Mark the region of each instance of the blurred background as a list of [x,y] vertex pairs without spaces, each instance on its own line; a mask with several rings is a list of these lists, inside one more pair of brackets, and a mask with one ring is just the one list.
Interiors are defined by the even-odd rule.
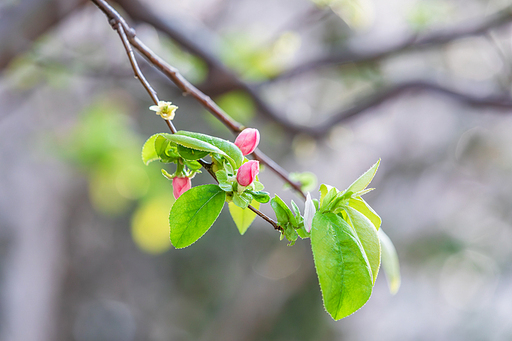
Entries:
[[[168,131],[164,122],[147,108],[153,103],[133,74],[120,40],[98,8],[86,0],[2,0],[0,8],[0,340],[26,341],[37,340],[117,341],[150,340],[512,340],[512,323],[512,78],[512,8],[507,0],[180,0],[120,0],[113,4],[136,29],[138,37],[214,100],[236,120],[262,132],[260,148],[290,172],[314,172],[320,181],[343,189],[381,157],[381,166],[366,199],[383,218],[383,228],[396,245],[401,265],[402,285],[395,297],[389,293],[384,273],[380,274],[371,299],[358,313],[335,323],[323,309],[308,239],[289,247],[270,226],[258,218],[242,238],[226,210],[210,231],[191,248],[173,250],[168,239],[168,211],[173,202],[171,183],[161,176],[162,164],[143,165],[140,157],[141,145],[151,134]],[[141,68],[161,98],[180,106],[174,122],[178,129],[197,131],[235,140],[233,135],[191,98],[186,96],[140,57]],[[303,205],[302,201],[268,170],[260,174],[267,190]],[[206,173],[194,178],[193,185],[211,182]],[[268,206],[261,209],[273,216]]]

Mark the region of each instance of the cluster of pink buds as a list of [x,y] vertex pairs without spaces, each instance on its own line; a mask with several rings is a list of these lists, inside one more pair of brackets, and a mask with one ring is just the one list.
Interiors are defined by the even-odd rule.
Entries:
[[[235,145],[238,146],[244,156],[248,155],[254,152],[258,145],[260,140],[260,134],[258,130],[253,128],[247,128],[242,131],[237,137],[235,141]],[[238,170],[236,179],[239,185],[246,187],[250,185],[255,181],[256,177],[259,172],[259,162],[254,160],[244,163]]]
[[[234,144],[239,148],[244,156],[248,155],[254,152],[258,145],[260,140],[260,134],[258,130],[253,128],[246,128],[237,137]],[[250,186],[255,181],[259,171],[259,162],[254,159],[243,164],[239,169],[236,176],[236,179],[239,185],[245,187]],[[173,194],[176,200],[185,192],[191,188],[191,179],[188,177],[181,177],[179,176],[172,179],[173,190]]]

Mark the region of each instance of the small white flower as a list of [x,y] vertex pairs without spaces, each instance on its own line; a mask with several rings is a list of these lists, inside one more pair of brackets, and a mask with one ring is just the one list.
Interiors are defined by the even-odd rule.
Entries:
[[316,212],[316,209],[314,204],[309,193],[307,193],[307,196],[305,204],[304,215],[304,224],[305,230],[309,233],[311,232],[312,226],[312,221],[314,216]]
[[173,119],[175,115],[175,111],[176,111],[178,107],[174,105],[172,105],[172,102],[159,101],[157,105],[150,106],[149,109],[153,111],[156,111],[156,114],[161,116],[164,119],[168,120],[172,120]]

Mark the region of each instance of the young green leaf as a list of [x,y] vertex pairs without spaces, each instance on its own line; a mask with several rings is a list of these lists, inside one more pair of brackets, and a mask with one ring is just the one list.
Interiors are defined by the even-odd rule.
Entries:
[[305,239],[310,238],[310,233],[309,233],[305,230],[304,226],[300,227],[302,228],[296,229],[296,231],[298,235],[301,239]]
[[225,170],[220,170],[215,173],[216,177],[219,182],[227,182],[228,180],[228,176]]
[[254,181],[252,185],[253,187],[253,191],[256,192],[262,191],[264,189],[264,185],[260,182],[258,181]]
[[187,160],[197,160],[207,155],[208,155],[208,151],[203,151],[190,148],[186,147],[182,145],[178,145],[177,150],[181,157]]
[[142,151],[142,158],[143,162],[147,165],[151,162],[156,161],[160,161],[166,163],[171,163],[176,161],[179,156],[173,152],[169,150],[170,148],[169,142],[160,133],[151,136],[148,140],[144,143]]
[[314,217],[311,234],[311,243],[315,265],[322,293],[325,308],[335,321],[352,314],[364,305],[370,297],[373,286],[373,281],[370,267],[361,243],[352,228],[340,217],[332,213],[323,213],[317,212]]
[[225,156],[224,152],[213,145],[207,142],[191,137],[182,135],[162,133],[161,136],[162,136],[169,141],[186,147],[200,151],[205,151],[209,153],[217,153]]
[[320,206],[322,206],[324,198],[332,188],[334,188],[335,187],[329,185],[323,184],[320,187],[319,192],[320,190]]
[[301,216],[300,211],[300,210],[297,205],[293,200],[291,200],[291,204],[293,212],[296,217]]
[[290,224],[288,224],[282,228],[284,228],[283,233],[286,238],[290,243],[289,242],[288,246],[293,246],[298,238],[298,234],[296,229]]
[[[289,223],[289,217],[285,208],[284,209],[276,198],[278,198],[277,194],[276,197],[272,198],[270,202],[271,206],[273,209],[277,220],[279,225],[284,226]],[[278,199],[282,201],[280,198]]]
[[268,192],[262,191],[251,191],[247,190],[246,192],[251,195],[254,199],[255,200],[260,203],[267,203],[270,201],[270,197]]
[[[294,215],[290,209],[282,199],[276,194],[274,198],[270,201],[271,205],[275,212],[279,223],[280,219],[278,215],[278,210],[282,216],[284,213],[286,216],[281,218],[281,221],[285,223],[290,222],[293,226],[297,226],[297,221]],[[280,210],[277,208],[279,206]]]
[[353,208],[360,212],[368,218],[373,224],[376,228],[378,231],[379,229],[382,221],[380,217],[363,199],[359,197],[360,198],[353,198],[348,201],[348,205]]
[[183,248],[192,244],[205,234],[218,217],[221,211],[225,201],[225,192],[220,189],[218,185],[207,185],[197,186],[190,189],[184,193],[177,199],[172,208],[169,216],[170,230],[170,239],[175,248]]
[[234,168],[239,168],[243,161],[244,157],[242,153],[238,147],[233,143],[229,141],[219,138],[207,135],[194,132],[183,131],[179,131],[175,134],[186,136],[203,141],[212,145],[223,151],[223,155],[227,156],[230,163],[232,163]]
[[251,202],[252,200],[252,198],[247,198],[242,194],[237,193],[239,192],[233,192],[233,196],[232,199],[234,204],[239,207],[243,209],[246,209]]
[[157,139],[158,135],[159,134],[154,134],[156,135],[153,135],[144,143],[142,151],[142,159],[145,165],[148,165],[150,162],[155,161],[160,159],[155,149],[155,140]]
[[380,158],[371,168],[362,175],[347,188],[346,192],[350,192],[355,193],[363,190],[369,185],[376,173],[380,163]]
[[338,193],[339,193],[337,189],[333,187],[332,186],[325,196],[321,197],[321,205],[320,210],[321,212],[325,212],[329,210],[332,206],[331,204],[332,202],[336,197]]
[[[232,202],[229,202],[228,207],[229,205],[229,211],[241,235],[243,235],[250,226],[256,217],[256,213],[247,208],[243,209],[239,207]],[[253,200],[251,204],[254,208],[259,209],[260,203],[254,200]]]
[[190,169],[195,171],[201,169],[202,165],[198,162],[194,160],[188,160],[184,159],[183,161],[186,166]]
[[165,138],[163,132],[157,135],[155,142],[155,149],[156,153],[159,157],[161,162],[168,163],[174,163],[179,159],[179,155],[176,150],[176,145]]
[[346,205],[345,210],[351,223],[355,230],[368,259],[372,271],[373,283],[375,283],[381,263],[381,247],[377,233],[377,230],[370,220],[360,212]]
[[378,232],[378,234],[382,247],[382,262],[388,283],[389,291],[394,295],[399,289],[401,282],[400,270],[399,266],[399,262],[396,250],[392,242],[386,234],[385,234],[381,228]]

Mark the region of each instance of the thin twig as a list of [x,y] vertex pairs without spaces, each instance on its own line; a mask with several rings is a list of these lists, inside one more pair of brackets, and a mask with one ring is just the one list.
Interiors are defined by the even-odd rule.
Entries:
[[[109,12],[114,12],[116,11],[102,0],[92,0],[107,16],[113,29],[117,31],[125,48],[133,70],[136,77],[142,84],[156,105],[159,101],[159,100],[156,92],[146,79],[140,69],[135,57],[125,30],[129,32],[132,37],[135,37],[135,31],[129,27],[119,14],[115,13],[109,16]],[[251,206],[248,207],[259,216],[269,223],[277,230],[283,229],[277,225],[277,223],[263,213]],[[217,181],[216,176],[212,169],[211,165],[203,160],[199,160],[202,167],[206,169],[213,178]],[[176,133],[176,129],[170,120],[165,120],[172,133]],[[184,80],[188,83],[180,74],[176,71],[176,75],[180,76]]]
[[250,205],[249,204],[248,208],[262,218],[272,225],[276,231],[277,230],[281,231],[284,229],[280,226],[273,220],[257,209]]
[[141,71],[137,62],[134,54],[123,27],[116,19],[111,19],[110,22],[114,30],[116,30],[118,33],[127,53],[129,60],[136,77],[142,84],[152,99],[155,105],[158,105],[159,100],[156,92],[149,83]]

